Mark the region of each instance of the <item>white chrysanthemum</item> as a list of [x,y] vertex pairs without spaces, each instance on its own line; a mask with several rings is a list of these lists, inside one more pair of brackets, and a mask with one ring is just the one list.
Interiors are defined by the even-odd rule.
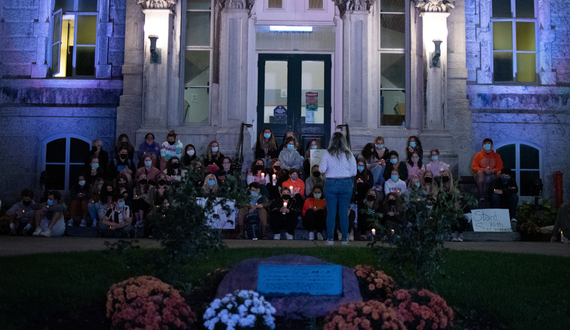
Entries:
[[211,307],[207,309],[204,315],[204,319],[208,319],[214,316],[215,316],[216,311],[215,310],[213,307]]
[[264,319],[266,325],[271,327],[271,329],[274,329],[275,327],[274,320],[275,320],[273,316],[267,315],[266,316],[265,314]]
[[248,309],[245,305],[241,305],[238,307],[239,315],[239,316],[244,317],[247,313]]
[[250,299],[246,299],[244,303],[244,304],[246,307],[250,307],[252,304],[252,300]]

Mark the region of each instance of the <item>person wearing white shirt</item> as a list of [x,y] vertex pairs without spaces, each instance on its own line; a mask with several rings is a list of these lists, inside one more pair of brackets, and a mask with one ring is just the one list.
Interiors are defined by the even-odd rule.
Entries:
[[326,175],[324,190],[324,195],[328,209],[326,222],[327,226],[327,245],[333,245],[334,230],[337,205],[340,222],[340,227],[342,235],[342,246],[348,246],[348,229],[349,225],[348,214],[348,210],[353,190],[353,182],[352,177],[356,175],[357,170],[356,161],[352,153],[348,147],[346,139],[341,132],[335,132],[332,137],[328,148],[324,153],[321,161],[319,167],[320,172]]
[[406,183],[399,178],[399,172],[395,169],[391,171],[391,175],[390,179],[385,182],[384,191],[387,196],[390,192],[394,192],[400,195],[406,191]]

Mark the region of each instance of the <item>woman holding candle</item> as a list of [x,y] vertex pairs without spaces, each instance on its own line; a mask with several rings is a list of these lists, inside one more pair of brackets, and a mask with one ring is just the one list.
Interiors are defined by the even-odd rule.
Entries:
[[392,192],[396,193],[400,195],[406,191],[406,185],[404,181],[400,179],[400,177],[399,172],[395,169],[391,170],[391,175],[390,180],[385,181],[384,191],[386,195],[387,195]]
[[291,197],[291,191],[286,187],[282,188],[280,197],[274,200],[269,207],[269,222],[274,234],[274,240],[279,240],[281,236],[281,231],[286,231],[286,236],[287,240],[294,240],[294,230],[297,224],[299,214],[301,213],[301,207],[294,198]]
[[440,182],[441,172],[445,170],[449,169],[449,165],[443,162],[439,159],[440,155],[440,153],[438,149],[432,149],[430,153],[431,153],[431,159],[432,161],[426,166],[426,170],[428,170],[432,172],[434,178],[439,185]]
[[319,167],[320,171],[326,175],[324,191],[325,198],[330,212],[327,213],[327,245],[334,245],[333,239],[335,224],[335,218],[338,211],[342,236],[342,246],[348,246],[348,229],[349,225],[348,216],[348,208],[352,196],[353,186],[352,177],[356,175],[357,170],[356,165],[356,161],[352,153],[348,147],[346,139],[341,132],[335,132],[332,137],[328,148],[324,153]]
[[280,197],[280,193],[279,189],[284,181],[286,181],[289,177],[288,172],[280,168],[280,159],[275,158],[270,161],[270,168],[266,172],[266,176],[270,183],[265,187],[267,187],[270,200],[274,200]]
[[363,241],[367,239],[366,233],[372,228],[373,224],[373,217],[376,213],[380,213],[382,210],[382,206],[381,201],[382,195],[377,191],[373,187],[367,191],[365,199],[361,201],[358,205],[358,213],[357,233],[356,237]]
[[147,179],[146,174],[142,173],[139,177],[135,184],[134,194],[132,204],[132,208],[135,218],[135,227],[143,227],[143,223],[145,214],[150,209],[150,205],[146,202],[146,198],[148,193],[150,189],[150,185]]
[[309,232],[308,240],[314,240],[316,231],[318,240],[323,240],[322,231],[326,229],[326,202],[323,196],[321,186],[315,186],[304,204],[302,212],[303,220],[303,225]]
[[418,176],[423,172],[425,171],[425,168],[422,162],[422,160],[420,156],[415,152],[413,152],[411,157],[406,163],[406,165],[408,173],[408,178],[405,183],[409,183],[412,177],[417,176]]
[[388,225],[388,227],[392,227],[391,223],[394,224],[400,225],[403,218],[404,212],[403,202],[400,196],[396,192],[392,192],[387,195],[387,197],[383,206],[383,217],[380,223],[384,226]]
[[264,171],[265,167],[263,159],[257,159],[252,163],[251,167],[248,171],[246,181],[248,185],[253,182],[256,182],[264,185],[269,183],[270,182],[269,178]]

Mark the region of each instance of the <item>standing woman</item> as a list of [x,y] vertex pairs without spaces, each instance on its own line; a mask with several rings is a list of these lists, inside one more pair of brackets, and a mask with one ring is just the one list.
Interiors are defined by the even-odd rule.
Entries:
[[352,194],[353,186],[352,177],[356,175],[356,161],[352,153],[348,147],[346,139],[341,132],[335,132],[332,137],[328,148],[323,155],[319,168],[326,176],[324,192],[328,210],[327,215],[327,245],[333,245],[335,219],[337,212],[337,206],[340,220],[340,225],[342,236],[342,246],[348,246],[348,229],[349,225],[348,214],[348,209]]
[[256,145],[255,152],[255,159],[262,159],[264,163],[264,167],[269,167],[269,163],[272,159],[277,158],[279,154],[279,150],[272,132],[270,128],[266,128],[260,132]]

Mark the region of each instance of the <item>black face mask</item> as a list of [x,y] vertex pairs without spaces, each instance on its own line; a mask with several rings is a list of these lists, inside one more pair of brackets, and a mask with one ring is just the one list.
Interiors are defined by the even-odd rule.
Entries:
[[112,196],[113,194],[113,190],[107,190],[107,195]]
[[388,199],[388,204],[391,205],[395,205],[396,204],[396,200],[390,199],[389,201]]
[[279,166],[274,166],[274,169],[277,171],[279,171],[281,167]]
[[125,187],[126,183],[119,183],[119,187]]
[[128,156],[124,154],[120,154],[120,156],[119,156],[121,160],[125,160],[127,157]]
[[321,174],[320,171],[314,171],[313,174],[314,177],[320,177]]
[[180,164],[178,163],[172,163],[172,168],[174,169],[178,169],[180,166]]
[[166,180],[160,179],[162,180],[158,180],[158,184],[161,185],[165,185],[166,184]]
[[369,201],[373,201],[377,198],[373,195],[367,195],[366,199]]
[[255,169],[256,168],[258,170],[263,170],[264,169],[264,165],[256,165]]
[[147,180],[145,179],[141,179],[143,180],[139,180],[139,183],[142,185],[146,185],[147,184]]
[[282,198],[284,200],[289,200],[290,198],[290,196],[288,195],[283,195]]
[[31,201],[22,201],[23,205],[25,206],[29,206],[31,203]]
[[175,141],[170,142],[172,141],[168,141],[169,145],[174,145],[175,143]]
[[431,177],[427,177],[425,178],[424,179],[425,183],[431,183],[432,182],[432,178]]
[[446,176],[444,176],[443,178],[442,176],[442,181],[445,182],[449,182],[450,181],[450,177]]

